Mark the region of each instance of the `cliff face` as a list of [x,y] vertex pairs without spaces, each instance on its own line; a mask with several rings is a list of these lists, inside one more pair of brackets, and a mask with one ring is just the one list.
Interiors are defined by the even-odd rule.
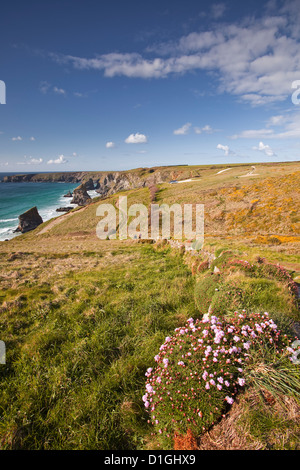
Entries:
[[26,233],[27,232],[33,230],[38,226],[44,222],[38,212],[37,207],[33,207],[24,213],[19,216],[19,225],[15,231],[16,232]]
[[12,175],[4,177],[3,183],[18,182],[50,182],[85,183],[87,190],[95,189],[103,198],[119,191],[141,188],[147,186],[168,182],[175,179],[183,179],[200,175],[198,170],[178,166],[176,167],[139,168],[134,170],[110,172],[77,172],[43,173]]
[[84,206],[90,203],[91,202],[91,198],[87,192],[87,187],[85,183],[82,183],[79,187],[74,190],[73,194],[73,198],[71,202],[72,204],[76,204],[80,206]]

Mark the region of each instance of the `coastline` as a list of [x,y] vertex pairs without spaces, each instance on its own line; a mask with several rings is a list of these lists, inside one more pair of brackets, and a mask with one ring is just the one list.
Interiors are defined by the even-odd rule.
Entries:
[[[75,208],[78,204],[71,204],[71,198],[65,196],[69,191],[73,192],[77,185],[63,182],[58,182],[49,184],[43,183],[13,183],[0,185],[1,204],[0,211],[0,242],[14,238],[21,234],[14,232],[18,225],[19,215],[32,207],[37,206],[39,212],[44,222],[61,216],[64,212],[57,212],[57,209],[67,207]],[[87,192],[92,198],[100,195],[93,190]]]

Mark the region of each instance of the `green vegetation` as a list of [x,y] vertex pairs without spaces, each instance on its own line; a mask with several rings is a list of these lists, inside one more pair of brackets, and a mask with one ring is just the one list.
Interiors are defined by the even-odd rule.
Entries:
[[[142,403],[146,367],[166,335],[194,309],[193,301],[194,281],[189,271],[174,254],[163,251],[154,251],[152,246],[140,246],[117,249],[113,257],[109,252],[100,257],[98,266],[93,266],[90,254],[47,258],[50,267],[60,266],[66,270],[57,276],[49,269],[46,281],[42,270],[37,279],[20,279],[13,288],[2,289],[1,297],[6,299],[0,315],[1,335],[7,346],[7,365],[0,368],[1,378],[1,412],[0,431],[2,448],[49,449],[126,449],[141,448],[147,435],[147,422]],[[30,254],[20,256],[8,263],[15,264],[15,270],[11,268],[11,274],[19,272],[18,267],[20,263],[30,265],[36,258]],[[82,268],[72,271],[68,269],[70,262],[83,261]],[[39,264],[47,261],[40,255]]]
[[[143,403],[147,369],[157,367],[155,359],[167,337],[171,337],[192,317],[198,325],[208,311],[227,326],[236,320],[236,310],[251,319],[253,314],[267,312],[278,326],[285,341],[295,340],[294,326],[300,320],[295,281],[300,279],[300,266],[297,208],[299,193],[299,163],[256,165],[257,175],[245,178],[249,165],[230,165],[232,170],[218,174],[226,166],[174,167],[162,170],[172,171],[174,179],[195,178],[195,181],[172,185],[165,183],[115,194],[43,224],[34,231],[0,244],[0,339],[6,343],[6,365],[0,365],[0,449],[154,449],[159,447],[182,449],[236,448],[245,449],[299,449],[299,366],[292,363],[281,345],[278,351],[258,342],[251,350],[250,359],[242,365],[246,387],[239,387],[236,363],[217,366],[232,376],[230,395],[200,394],[192,405],[183,400],[177,403],[182,409],[171,427],[169,414],[163,417],[162,435]],[[96,235],[97,207],[104,202],[117,205],[120,194],[128,196],[128,206],[135,203],[205,203],[205,242],[203,251],[197,254],[174,249],[165,241],[155,243],[138,240],[99,240]],[[176,343],[173,368],[181,387],[184,382]],[[141,179],[163,169],[158,168],[133,170]],[[239,398],[232,405],[224,400],[226,396]],[[196,353],[201,365],[204,349]],[[194,423],[194,408],[200,413]],[[166,384],[165,393],[175,391]],[[187,342],[184,346],[188,354],[190,346]],[[191,373],[195,364],[190,362]]]

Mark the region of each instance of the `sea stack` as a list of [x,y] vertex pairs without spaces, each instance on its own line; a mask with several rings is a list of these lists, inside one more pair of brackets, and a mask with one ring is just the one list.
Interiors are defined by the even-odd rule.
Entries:
[[71,202],[71,204],[76,204],[80,206],[84,206],[88,205],[91,201],[91,198],[87,192],[86,184],[84,183],[83,183],[73,191],[73,198]]
[[19,225],[15,231],[16,232],[26,233],[27,232],[33,230],[41,224],[44,222],[38,212],[37,207],[33,207],[24,213],[19,216]]
[[94,182],[93,181],[91,177],[89,180],[84,183],[86,187],[87,192],[88,191],[96,189],[95,188]]

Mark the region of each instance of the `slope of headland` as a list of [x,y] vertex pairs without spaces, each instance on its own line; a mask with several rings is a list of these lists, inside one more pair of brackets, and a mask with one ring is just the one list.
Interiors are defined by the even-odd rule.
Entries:
[[[154,184],[126,188],[110,185],[110,193],[101,194],[88,205],[40,225],[37,229],[0,244],[0,309],[1,339],[6,343],[6,365],[0,365],[1,449],[116,449],[121,450],[169,448],[184,449],[299,449],[299,366],[288,359],[292,355],[275,342],[285,334],[291,345],[295,338],[295,327],[300,321],[296,287],[300,277],[299,234],[299,189],[300,163],[255,164],[255,172],[251,174],[251,165],[233,165],[198,167],[194,175],[181,167],[166,169],[166,179],[156,180]],[[218,373],[206,390],[204,378],[199,381],[199,395],[187,378],[163,382],[162,404],[155,419],[144,404],[146,376],[151,368],[155,374],[160,364],[154,360],[171,337],[176,352],[175,328],[184,327],[193,317],[196,327],[208,311],[228,326],[235,322],[235,311],[249,317],[248,328],[259,319],[250,315],[260,312],[265,317],[258,322],[273,328],[266,316],[265,311],[283,333],[277,336],[277,329],[259,338],[260,342],[249,349],[249,360],[234,367],[220,357],[209,373]],[[119,195],[127,195],[128,205],[141,203],[150,208],[150,204],[199,203],[205,207],[205,239],[203,249],[195,253],[186,249],[183,243],[174,249],[167,241],[100,239],[96,236],[97,207],[110,202],[117,209]],[[186,371],[178,362],[184,361],[186,368],[198,358],[201,367],[206,356],[202,348],[191,349],[184,359],[170,356],[169,366],[174,368],[174,377]],[[175,403],[173,421],[180,423],[175,431],[170,423],[167,396]],[[231,383],[228,392],[221,380],[221,371],[230,375],[223,380]],[[177,186],[169,181],[192,179]],[[206,331],[214,325],[207,323]]]

